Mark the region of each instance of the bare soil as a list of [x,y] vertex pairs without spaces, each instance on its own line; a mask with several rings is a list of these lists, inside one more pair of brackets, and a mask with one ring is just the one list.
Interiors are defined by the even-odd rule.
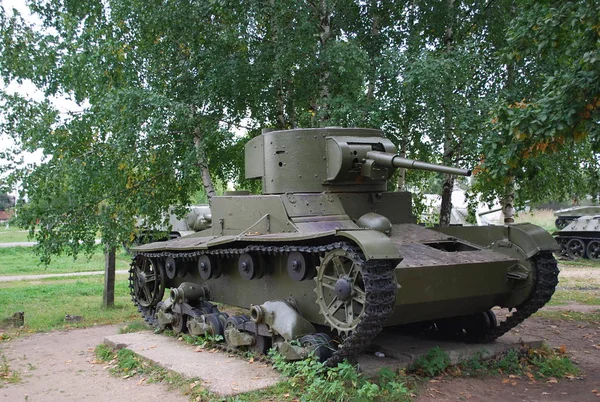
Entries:
[[149,384],[143,377],[119,378],[112,377],[104,364],[95,362],[94,348],[103,342],[105,336],[117,334],[119,326],[98,326],[92,328],[41,333],[0,343],[0,350],[6,357],[10,370],[18,372],[22,379],[18,384],[4,384],[0,381],[0,401],[27,401],[32,402],[53,401],[87,401],[187,401],[187,397],[176,390],[170,392],[164,384]]

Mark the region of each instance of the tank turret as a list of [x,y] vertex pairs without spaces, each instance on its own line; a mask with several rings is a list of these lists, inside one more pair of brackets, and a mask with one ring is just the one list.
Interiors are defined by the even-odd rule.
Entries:
[[247,143],[245,150],[245,170],[247,179],[261,178],[263,183],[263,194],[327,192],[368,192],[387,191],[386,182],[397,168],[419,169],[465,176],[471,175],[470,170],[427,163],[404,158],[396,154],[396,146],[384,136],[381,130],[371,129],[351,129],[330,127],[319,129],[301,129],[277,131],[267,131]]

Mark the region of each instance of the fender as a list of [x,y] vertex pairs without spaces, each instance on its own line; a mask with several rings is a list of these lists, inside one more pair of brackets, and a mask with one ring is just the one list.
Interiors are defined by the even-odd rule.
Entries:
[[403,259],[398,250],[397,246],[384,234],[378,231],[372,230],[341,230],[336,232],[337,236],[345,237],[356,243],[361,249],[366,259],[366,260],[377,259],[381,259],[396,260],[398,264]]

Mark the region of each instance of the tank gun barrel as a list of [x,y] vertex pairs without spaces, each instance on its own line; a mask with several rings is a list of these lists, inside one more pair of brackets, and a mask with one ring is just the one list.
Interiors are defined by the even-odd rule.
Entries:
[[471,170],[434,164],[414,160],[401,157],[401,156],[389,153],[377,151],[370,151],[366,153],[367,159],[371,159],[377,165],[385,167],[406,168],[433,171],[455,175],[466,176],[471,176]]

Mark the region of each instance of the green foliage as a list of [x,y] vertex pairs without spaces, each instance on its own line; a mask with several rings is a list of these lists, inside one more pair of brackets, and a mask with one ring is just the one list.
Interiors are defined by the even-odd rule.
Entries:
[[[45,263],[54,255],[92,253],[97,233],[110,247],[131,241],[137,217],[146,218],[150,226],[160,226],[168,208],[195,202],[208,171],[216,182],[259,192],[260,183],[243,180],[243,145],[263,127],[285,128],[335,125],[381,127],[409,158],[469,167],[477,166],[475,189],[487,201],[516,189],[517,203],[589,195],[600,198],[600,168],[598,124],[600,89],[597,5],[593,2],[481,2],[463,1],[442,2],[432,7],[429,2],[338,2],[330,1],[224,2],[150,3],[139,0],[76,3],[72,1],[29,2],[29,10],[42,24],[34,24],[11,10],[0,16],[0,70],[4,83],[29,81],[47,97],[41,102],[1,91],[0,134],[15,144],[0,153],[3,192],[20,185],[17,222],[34,235]],[[419,192],[439,188],[445,177],[408,171],[405,185]],[[51,96],[66,96],[76,104],[78,111],[62,113],[49,100]],[[20,151],[43,150],[43,162],[29,166],[20,163]]]
[[223,341],[223,336],[218,334],[214,335],[209,333],[206,333],[202,335],[196,336],[197,335],[181,334],[177,335],[177,334],[170,332],[174,336],[178,336],[182,338],[182,340],[189,344],[204,347],[210,347],[218,343]]
[[274,367],[284,375],[289,377],[293,387],[303,389],[299,400],[306,401],[395,401],[410,400],[410,390],[406,383],[406,378],[388,369],[380,372],[378,383],[367,379],[360,374],[355,367],[347,362],[343,362],[332,368],[327,368],[313,356],[297,362],[288,362],[279,354],[272,349],[269,354],[273,362]]
[[410,366],[408,370],[431,377],[438,375],[445,371],[451,364],[448,354],[439,347],[436,346],[430,350],[424,355],[417,358]]
[[108,362],[112,360],[115,356],[114,352],[110,347],[103,343],[96,346],[94,352],[97,360],[104,362]]
[[519,351],[514,349],[511,349],[505,354],[501,356],[498,360],[494,361],[492,367],[497,370],[503,373],[510,374],[522,374],[523,370],[521,363],[521,355]]
[[548,377],[563,378],[568,375],[578,374],[579,370],[568,357],[557,353],[546,347],[539,350],[533,351],[530,353],[529,360],[535,368],[535,371],[538,377]]
[[462,361],[453,372],[456,375],[483,376],[492,373],[499,373],[503,375],[515,375],[520,376],[525,375],[531,379],[537,379],[553,377],[556,378],[563,378],[570,375],[576,375],[579,371],[565,354],[565,351],[560,349],[556,350],[544,345],[537,349],[525,347],[518,349],[512,349],[491,359],[484,359],[481,354],[476,355],[466,361]]
[[125,348],[118,350],[116,357],[117,363],[117,368],[122,372],[128,373],[133,372],[137,372],[142,366],[141,362],[138,356],[132,351],[128,349]]

